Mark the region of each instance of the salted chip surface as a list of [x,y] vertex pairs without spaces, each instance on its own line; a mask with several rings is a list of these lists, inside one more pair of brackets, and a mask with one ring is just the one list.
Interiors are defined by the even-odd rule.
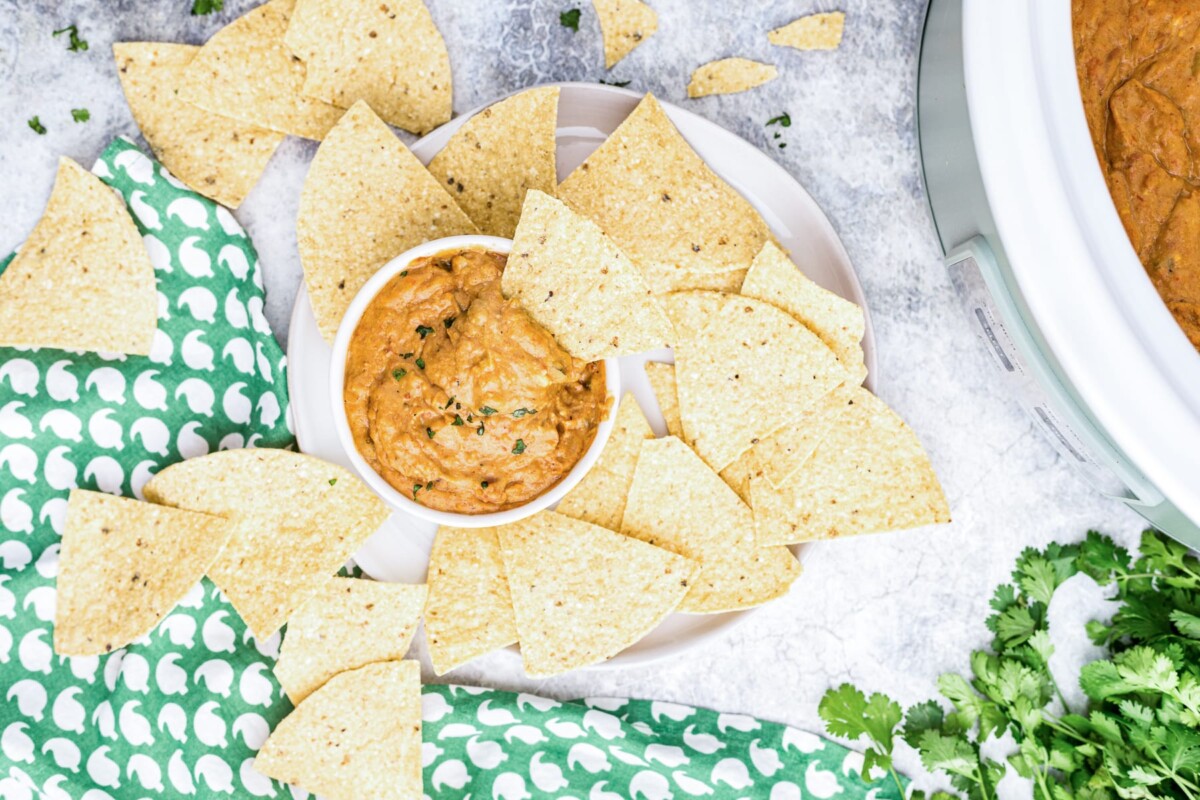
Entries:
[[322,335],[331,343],[346,308],[368,278],[390,259],[419,244],[451,235],[478,233],[477,228],[424,166],[366,105],[360,102],[348,111],[322,143],[311,164],[301,193],[297,225],[298,247],[310,300]]
[[302,702],[274,728],[253,761],[254,768],[265,775],[306,790],[329,800],[357,800],[364,797],[385,800],[411,800],[422,796],[420,665],[413,660],[376,663],[338,674]]
[[689,98],[696,98],[712,95],[729,94],[749,90],[775,79],[778,75],[778,69],[773,65],[738,57],[717,60],[703,65],[693,71],[687,89]]
[[518,639],[511,599],[496,528],[465,529],[443,526],[438,529],[434,542],[427,573],[428,597],[425,610],[425,636],[435,673],[442,675],[484,654],[516,643]]
[[543,87],[522,92],[484,109],[467,121],[429,163],[429,170],[484,234],[512,239],[527,191],[532,188],[553,196],[556,190],[555,136],[559,87]]
[[808,15],[797,19],[787,25],[769,32],[768,39],[772,45],[786,46],[802,50],[830,50],[837,49],[842,41],[845,17],[844,12],[831,12]]
[[538,190],[528,191],[502,281],[503,294],[514,299],[572,355],[587,362],[669,346],[673,338],[670,320],[632,262],[593,222],[577,214],[560,201]]
[[426,599],[426,585],[387,583],[370,580],[335,577],[320,589],[290,618],[274,673],[293,703],[299,703],[335,675],[370,663],[401,660],[408,650],[419,622]]
[[229,517],[235,527],[228,543],[208,573],[258,638],[268,638],[312,596],[326,586],[345,562],[390,514],[389,509],[366,485],[344,468],[301,453],[272,449],[226,450],[174,464],[153,477],[142,490],[150,502]]
[[348,109],[357,101],[366,101],[385,122],[415,133],[424,133],[449,120],[452,112],[452,84],[450,63],[446,45],[423,1],[415,0],[296,0],[295,11],[288,25],[284,41],[291,52],[303,61],[306,72],[303,84],[303,94]]
[[159,506],[97,492],[75,489],[70,492],[60,555],[53,640],[55,653],[66,656],[103,655],[126,645],[151,631],[203,576],[231,534],[231,525],[221,517]]
[[867,374],[861,340],[865,333],[865,314],[859,306],[820,286],[803,274],[781,249],[773,243],[767,243],[756,257],[743,282],[740,293],[778,306],[806,325],[835,353],[853,383],[861,383]]
[[647,361],[643,366],[652,390],[658,401],[660,410],[664,418],[669,435],[684,438],[679,408],[674,364]]
[[781,486],[774,486],[764,477],[752,479],[751,488],[757,538],[761,545],[801,542],[888,531],[950,521],[948,504],[928,457],[912,430],[884,403],[862,387],[855,387],[852,399],[833,428],[800,469]]
[[303,94],[306,69],[303,62],[294,58],[284,43],[284,35],[293,12],[294,0],[269,0],[221,29],[204,44],[186,69],[179,91],[179,99],[208,111],[256,126],[311,139],[322,139],[342,115],[344,109]]
[[257,182],[274,152],[284,138],[284,134],[205,111],[181,100],[179,94],[187,67],[200,48],[195,46],[152,42],[129,42],[113,44],[114,56],[125,97],[135,120],[156,158],[176,177],[195,191],[231,208],[237,208]]
[[687,439],[713,470],[720,471],[755,444],[791,420],[796,420],[847,377],[832,351],[804,325],[779,308],[752,298],[712,292],[685,292],[666,297],[667,310],[676,327],[675,368],[682,424]]
[[137,355],[149,355],[157,324],[157,300],[155,271],[134,223],[119,195],[71,159],[60,159],[54,185],[43,215],[0,278],[0,346],[45,347]]
[[641,639],[680,604],[694,577],[698,565],[686,558],[604,528],[546,510],[525,520],[497,528],[511,593],[525,671],[529,677],[548,677],[607,660]]
[[573,209],[597,223],[638,266],[652,290],[659,293],[695,288],[725,288],[729,281],[718,287],[710,282],[747,269],[771,234],[765,221],[741,195],[716,175],[687,143],[652,95],[646,95],[626,120],[559,186],[559,196]]
[[644,442],[621,525],[621,532],[692,559],[700,563],[700,571],[677,610],[686,613],[717,613],[756,606],[786,594],[802,570],[798,561],[787,547],[760,547],[755,541],[752,510],[689,447],[675,436]]
[[643,441],[654,438],[654,434],[633,395],[628,392],[621,401],[614,427],[599,459],[582,480],[562,499],[556,510],[562,514],[613,530],[619,530],[627,496]]
[[610,69],[657,31],[657,15],[651,7],[639,0],[593,0],[593,5],[599,22],[604,43],[606,69]]

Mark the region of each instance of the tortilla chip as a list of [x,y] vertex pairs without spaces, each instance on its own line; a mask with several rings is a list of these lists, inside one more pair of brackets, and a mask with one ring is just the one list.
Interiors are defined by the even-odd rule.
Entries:
[[645,362],[644,369],[652,390],[658,401],[660,410],[664,418],[669,435],[684,439],[680,415],[674,365],[660,362]]
[[768,32],[768,40],[772,45],[786,46],[802,50],[833,50],[839,48],[843,35],[845,15],[842,11],[809,15],[797,19],[785,26]]
[[449,56],[444,41],[423,1],[415,0],[298,0],[284,39],[292,53],[303,60],[306,71],[302,93],[345,109],[365,100],[384,121],[420,135],[450,120],[452,111],[452,83]]
[[766,222],[743,197],[711,171],[677,131],[653,95],[648,95],[606,141],[559,186],[559,196],[573,209],[597,223],[638,266],[653,292],[662,293],[690,288],[716,288],[699,283],[706,278],[746,270],[764,243],[771,238]]
[[337,465],[295,452],[270,449],[226,450],[172,465],[153,477],[143,488],[143,495],[152,502],[228,517],[234,522],[234,530],[226,548],[208,572],[258,638],[268,638],[312,596],[328,585],[337,571],[390,514],[389,508],[354,475]]
[[167,508],[98,492],[75,489],[70,492],[60,556],[53,641],[56,654],[67,656],[103,655],[126,645],[151,631],[202,577],[233,531],[228,521],[220,517]]
[[430,162],[429,170],[456,200],[483,234],[513,238],[527,190],[536,189],[552,196],[557,188],[555,159],[557,106],[560,89],[554,85],[521,92],[481,111],[465,123]]
[[835,353],[854,383],[861,383],[867,374],[861,342],[865,334],[865,314],[859,306],[821,287],[803,274],[781,249],[772,243],[766,243],[747,274],[740,293],[778,306],[806,325]]
[[535,189],[528,192],[501,283],[505,296],[512,297],[572,355],[587,362],[669,346],[673,337],[669,320],[635,266],[594,223],[576,214],[560,201]]
[[260,773],[332,800],[357,800],[362,797],[383,800],[409,800],[422,797],[421,718],[420,666],[417,661],[407,660],[372,664],[336,675],[304,701],[275,727],[254,759],[253,766]]
[[600,457],[590,471],[562,500],[556,509],[558,513],[613,530],[619,530],[626,500],[643,441],[655,437],[633,394],[626,394],[621,402],[613,430]]
[[756,606],[786,594],[801,571],[799,562],[787,547],[758,547],[755,541],[752,510],[685,444],[674,436],[643,443],[621,526],[622,533],[697,561],[701,570],[677,610],[686,613],[718,613]]
[[600,26],[604,43],[606,70],[611,68],[657,31],[657,16],[653,9],[638,0],[593,0],[593,4]]
[[464,529],[443,526],[438,529],[429,562],[427,580],[429,591],[425,611],[425,636],[435,673],[441,675],[491,651],[516,643],[518,639],[496,528]]
[[775,306],[750,298],[710,292],[690,292],[670,295],[665,303],[677,331],[675,354],[679,405],[684,432],[699,454],[716,472],[724,469],[742,453],[790,421],[795,421],[847,377],[833,353],[805,326]]
[[528,677],[549,677],[607,660],[642,638],[678,606],[696,574],[697,565],[688,559],[609,530],[547,510],[524,520],[497,529],[511,593],[525,670]]
[[707,63],[694,70],[687,88],[688,96],[692,98],[741,92],[754,88],[775,79],[778,75],[777,68],[773,65],[737,57],[722,59]]
[[195,191],[231,208],[237,208],[258,180],[284,135],[264,128],[257,128],[235,120],[206,112],[180,100],[178,96],[186,68],[200,48],[188,45],[147,42],[114,43],[113,50],[122,87],[134,118],[156,158],[176,177]]
[[294,0],[270,0],[230,23],[215,34],[201,48],[185,71],[179,91],[180,99],[210,112],[283,133],[321,140],[343,114],[343,109],[305,95],[302,90],[305,82],[305,65],[290,54],[283,40],[293,10]]
[[7,268],[0,273],[0,346],[45,347],[148,356],[157,326],[157,296],[154,270],[136,227],[119,195],[69,158],[60,158],[54,186],[42,217]]
[[895,530],[951,521],[946,498],[927,456],[912,430],[884,403],[866,390],[855,386],[853,401],[837,419],[837,424],[796,474],[778,489],[763,477],[752,479],[751,486],[757,538],[761,545],[792,543]]
[[350,109],[322,143],[310,167],[301,194],[297,225],[298,248],[310,299],[322,335],[331,343],[347,306],[370,276],[390,259],[419,244],[450,235],[479,233],[475,226],[410,151],[365,104],[360,102]]
[[764,464],[758,454],[757,446],[749,449],[740,455],[719,473],[719,477],[738,495],[739,499],[748,506],[752,506],[751,487],[751,481],[756,477],[764,476]]
[[401,660],[408,650],[420,619],[426,598],[426,586],[337,577],[328,582],[290,618],[274,673],[293,703],[299,703],[337,674],[375,662]]

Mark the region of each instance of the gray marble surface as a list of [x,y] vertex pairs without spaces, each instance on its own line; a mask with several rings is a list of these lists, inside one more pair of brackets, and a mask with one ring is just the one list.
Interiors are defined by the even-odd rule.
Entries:
[[[548,80],[622,80],[684,106],[744,136],[799,179],[823,206],[845,243],[866,291],[879,347],[878,393],[909,421],[927,445],[951,502],[955,522],[940,528],[838,542],[816,549],[792,595],[759,611],[725,638],[668,663],[620,671],[588,671],[544,682],[525,680],[513,658],[500,653],[462,670],[456,679],[561,696],[600,694],[653,697],[742,712],[818,730],[817,704],[826,687],[849,680],[909,703],[931,696],[938,673],[966,669],[969,651],[986,644],[987,599],[1022,547],[1077,537],[1095,527],[1131,543],[1142,526],[1137,517],[1091,490],[1039,435],[990,374],[984,354],[971,337],[946,278],[922,199],[914,123],[914,79],[924,0],[745,0],[741,3],[651,0],[660,17],[660,32],[609,73],[604,72],[600,34],[587,0],[428,0],[451,49],[457,111],[467,110],[501,93]],[[190,0],[0,1],[0,252],[18,244],[34,224],[49,193],[58,154],[89,163],[115,134],[138,134],[121,94],[109,48],[113,41],[150,39],[199,43],[255,0],[226,0],[227,11],[205,19],[188,16]],[[299,190],[316,143],[288,138],[237,216],[249,229],[265,266],[269,319],[282,340],[300,276],[293,228]],[[700,63],[732,54],[776,62],[780,79],[745,94],[687,101],[687,76]],[[839,52],[806,54],[769,47],[764,32],[805,13],[836,8],[848,12],[846,40]],[[1082,590],[1061,609],[1063,635],[1075,633],[1078,620],[1105,613],[1101,598]],[[91,49],[71,54],[51,30],[76,23]],[[763,122],[786,109],[794,120],[779,150]],[[559,11],[583,5],[581,28],[575,35],[558,24]],[[913,752],[904,750],[899,765],[914,776],[922,774]],[[25,124],[36,113],[49,131],[38,137]],[[90,122],[72,123],[70,108],[88,107]],[[1061,648],[1080,652],[1078,636],[1065,636]],[[1027,797],[1027,790],[1012,784],[1006,794]]]

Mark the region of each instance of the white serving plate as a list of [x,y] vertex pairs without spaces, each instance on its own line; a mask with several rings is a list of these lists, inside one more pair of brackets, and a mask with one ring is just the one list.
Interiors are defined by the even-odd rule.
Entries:
[[[820,207],[796,180],[757,148],[723,128],[681,108],[663,102],[663,108],[688,142],[717,174],[739,191],[764,217],[779,240],[813,281],[866,308],[865,298],[842,243]],[[296,435],[302,451],[354,469],[335,432],[329,377],[332,350],[319,333],[305,288],[301,286],[293,309],[288,342],[288,381]],[[640,93],[601,84],[562,83],[556,132],[558,177],[561,181],[608,137],[641,100]],[[398,582],[424,582],[435,525],[398,511],[361,547],[354,560],[373,579]],[[710,615],[673,614],[644,639],[596,669],[638,665],[673,656],[729,631],[751,611]],[[673,361],[669,349],[620,359],[622,391],[633,393],[658,436],[666,434],[665,423],[641,366],[646,360]],[[468,118],[485,106],[454,119],[416,142],[410,149],[426,164]],[[875,351],[869,311],[863,345],[869,376],[875,375]],[[808,546],[798,546],[795,551],[802,557]]]

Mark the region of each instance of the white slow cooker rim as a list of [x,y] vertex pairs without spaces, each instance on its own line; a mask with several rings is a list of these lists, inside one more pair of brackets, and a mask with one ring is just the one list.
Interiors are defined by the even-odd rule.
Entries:
[[1069,0],[965,0],[963,26],[964,76],[976,149],[989,203],[1015,279],[1032,319],[1070,383],[1116,446],[1190,519],[1200,518],[1200,367],[1200,358],[1155,291],[1124,232],[1095,157],[1076,80]]

